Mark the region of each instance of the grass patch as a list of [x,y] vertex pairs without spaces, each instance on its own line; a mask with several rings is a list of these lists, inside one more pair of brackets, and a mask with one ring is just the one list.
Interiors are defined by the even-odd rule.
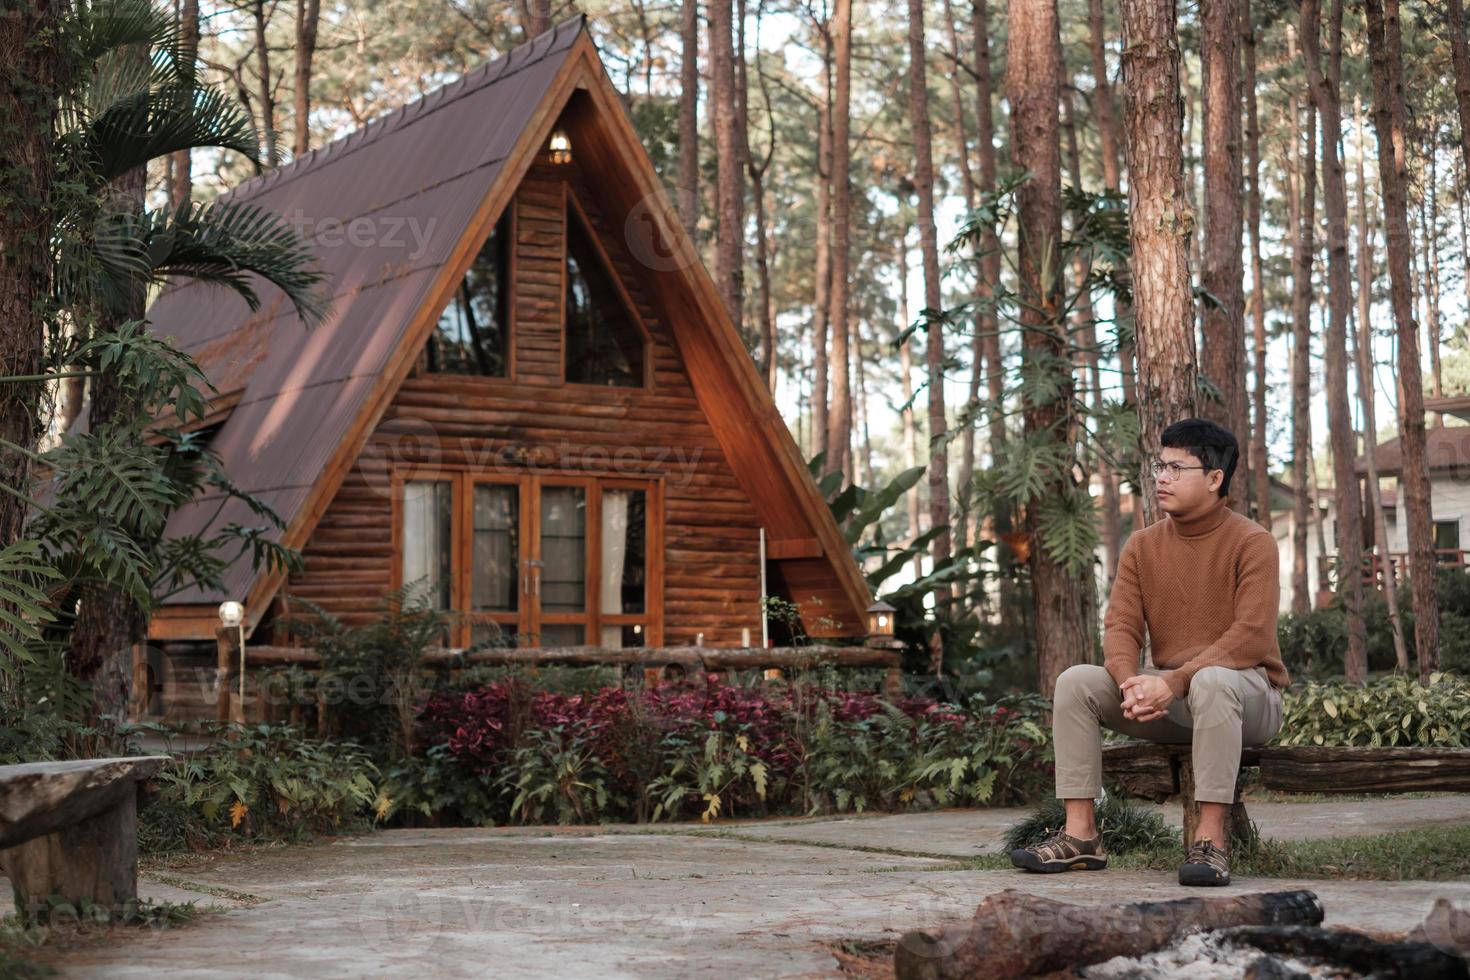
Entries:
[[140,928],[159,929],[176,927],[193,921],[203,910],[190,903],[161,902],[145,899],[127,903],[116,916],[110,916],[106,908],[86,901],[73,905],[54,897],[43,909],[29,913],[29,923],[16,914],[9,914],[0,919],[0,976],[9,980],[26,980],[54,975],[55,970],[39,958],[45,949],[106,941],[112,930],[118,928]]
[[[1383,834],[1304,841],[1259,840],[1252,845],[1232,847],[1231,866],[1232,876],[1279,878],[1389,880],[1446,880],[1470,876],[1470,825],[1414,829]],[[1120,856],[1109,867],[1132,869],[1170,870],[1178,867],[1183,855],[1181,846],[1151,848]]]
[[[1132,800],[1109,794],[1096,808],[1096,818],[1104,846],[1110,854],[1120,855],[1136,851],[1182,847],[1180,831],[1168,825],[1160,812]],[[1005,836],[1003,846],[1006,852],[1038,843],[1065,826],[1065,807],[1061,799],[1051,798],[1037,805],[1026,818],[1011,827]]]

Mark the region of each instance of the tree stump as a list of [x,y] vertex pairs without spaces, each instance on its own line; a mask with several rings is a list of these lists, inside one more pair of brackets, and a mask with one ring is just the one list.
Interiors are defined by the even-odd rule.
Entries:
[[[1195,796],[1195,787],[1191,759],[1186,755],[1179,759],[1179,793],[1183,808],[1183,837],[1186,847],[1193,841],[1198,828],[1200,817],[1200,805]],[[1242,797],[1241,780],[1238,774],[1236,783],[1227,832],[1236,840],[1244,841],[1250,839],[1251,829],[1249,817]],[[1216,842],[1225,846],[1228,842]]]

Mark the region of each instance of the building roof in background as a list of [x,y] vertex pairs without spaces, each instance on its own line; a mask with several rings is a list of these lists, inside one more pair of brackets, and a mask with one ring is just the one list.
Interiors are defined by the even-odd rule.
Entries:
[[[1426,428],[1426,454],[1427,468],[1430,473],[1470,472],[1470,425],[1456,426],[1435,426]],[[1375,458],[1380,475],[1397,476],[1402,472],[1402,447],[1400,439],[1396,438],[1378,445]],[[1367,458],[1361,454],[1355,461],[1355,471],[1360,474],[1367,474]]]

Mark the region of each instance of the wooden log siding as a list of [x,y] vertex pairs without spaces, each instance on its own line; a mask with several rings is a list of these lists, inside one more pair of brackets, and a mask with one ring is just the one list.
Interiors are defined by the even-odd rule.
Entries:
[[[597,476],[656,479],[661,483],[663,510],[663,646],[692,646],[701,632],[707,646],[739,646],[743,628],[760,637],[758,520],[697,400],[675,342],[642,284],[640,270],[577,167],[557,168],[538,162],[515,196],[511,378],[505,380],[443,375],[412,375],[398,392],[304,550],[305,570],[290,577],[284,593],[308,599],[351,624],[371,621],[397,577],[393,522],[393,480],[431,475],[439,467],[509,475],[531,463],[539,473],[567,470]],[[562,384],[562,322],[564,251],[564,177],[587,216],[651,339],[645,388],[620,388]],[[840,594],[826,563],[817,558],[809,575],[793,567],[794,600],[812,605],[815,620]]]

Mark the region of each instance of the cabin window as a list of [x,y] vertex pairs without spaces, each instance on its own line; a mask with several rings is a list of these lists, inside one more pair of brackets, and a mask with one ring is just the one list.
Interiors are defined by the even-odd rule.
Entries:
[[404,484],[402,511],[403,540],[402,563],[402,581],[416,596],[423,596],[430,608],[444,611],[451,608],[452,529],[451,512],[453,485],[447,481],[411,481]]
[[456,613],[447,638],[454,647],[487,644],[534,647],[560,647],[596,644],[613,648],[645,646],[658,625],[654,598],[659,571],[652,533],[657,519],[650,515],[656,501],[650,481],[547,475],[489,478],[455,472],[434,481],[405,481],[399,510],[402,581],[431,591],[435,607]]
[[643,385],[643,338],[639,327],[622,296],[579,210],[569,201],[566,220],[565,323],[564,337],[565,375],[567,382],[620,387],[637,387]]
[[1458,520],[1437,520],[1433,522],[1434,544],[1437,560],[1442,563],[1460,564],[1460,529]]
[[511,212],[508,208],[475,259],[441,316],[425,348],[419,367],[426,372],[503,378],[509,375],[510,303],[510,242],[513,232]]

